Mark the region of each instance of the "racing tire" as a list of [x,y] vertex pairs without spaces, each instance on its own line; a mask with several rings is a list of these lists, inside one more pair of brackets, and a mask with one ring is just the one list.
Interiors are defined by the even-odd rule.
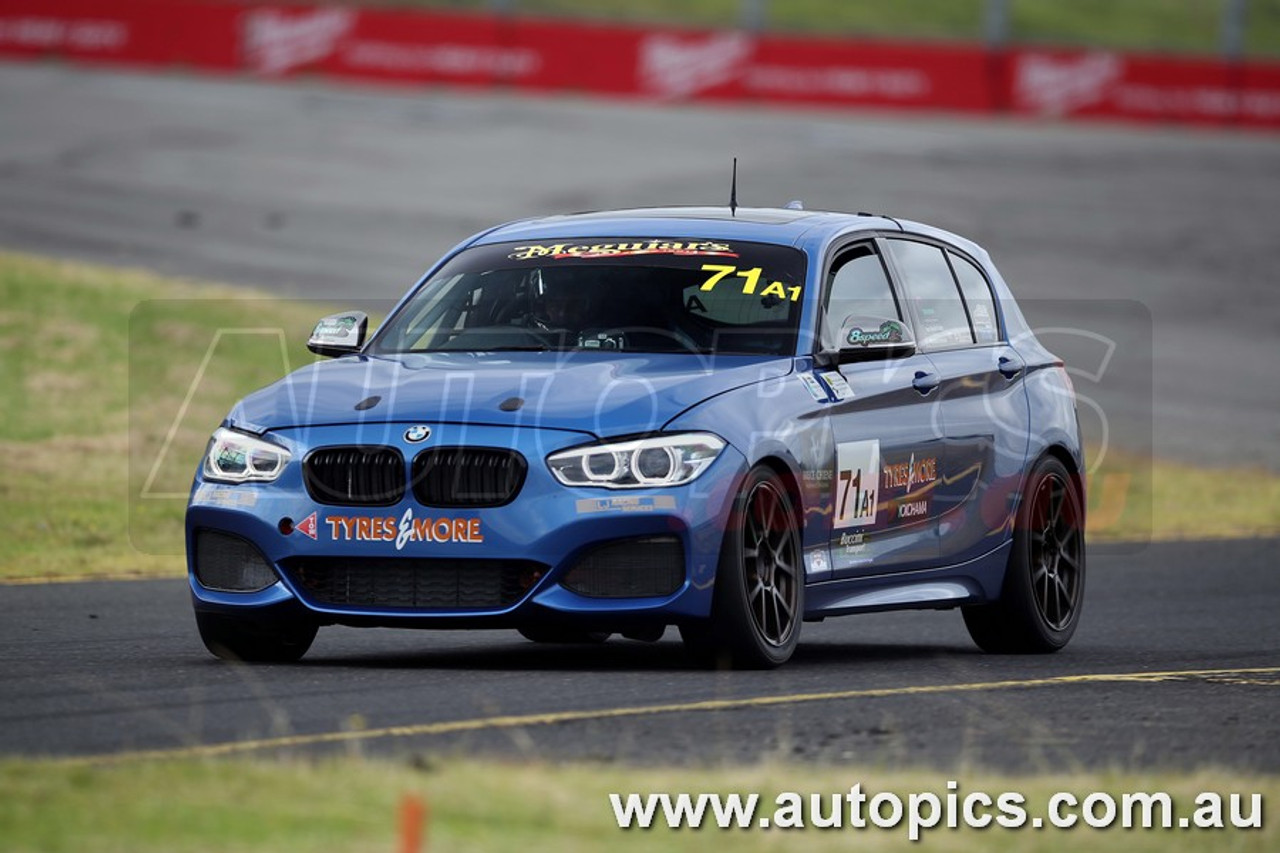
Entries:
[[976,644],[986,652],[1005,654],[1055,653],[1069,642],[1078,625],[1085,584],[1085,550],[1084,509],[1079,480],[1058,459],[1046,456],[1033,467],[1016,520],[1012,550],[999,599],[993,603],[962,608],[965,625]]
[[560,626],[536,625],[532,626],[522,626],[517,629],[522,636],[535,643],[556,644],[601,644],[607,641],[612,635],[607,632],[596,632]]
[[794,506],[780,477],[767,466],[756,466],[747,475],[735,499],[715,580],[710,620],[681,624],[680,632],[688,653],[701,665],[723,669],[765,669],[780,666],[792,656],[798,641],[803,616],[804,584],[799,528]]
[[312,644],[319,629],[315,623],[301,622],[273,625],[197,612],[196,616],[197,626],[203,643],[212,654],[220,659],[250,663],[281,662],[295,662],[304,656]]

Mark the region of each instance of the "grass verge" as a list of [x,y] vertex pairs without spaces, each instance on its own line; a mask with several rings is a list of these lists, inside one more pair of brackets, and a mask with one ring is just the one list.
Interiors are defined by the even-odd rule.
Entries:
[[[310,358],[303,342],[324,307],[268,298],[239,289],[195,284],[140,273],[0,253],[0,394],[7,404],[0,408],[0,452],[5,460],[0,479],[0,537],[7,545],[0,559],[0,578],[181,574],[183,498],[140,499],[150,478],[150,493],[185,495],[207,437],[237,398],[282,376],[285,356],[295,367]],[[227,345],[210,350],[217,330],[248,326],[284,332],[226,339]],[[188,406],[183,404],[205,356],[213,357]]]
[[[670,771],[601,765],[547,765],[457,761],[411,765],[349,758],[312,760],[175,761],[92,767],[21,761],[0,762],[0,832],[6,851],[172,853],[223,851],[287,853],[397,850],[399,807],[408,794],[426,804],[424,850],[487,851],[699,850],[723,838],[737,851],[780,850],[887,850],[907,848],[907,828],[772,829],[618,830],[608,793],[759,793],[760,815],[772,815],[778,793],[822,794],[825,814],[832,798],[861,783],[863,794],[931,792],[945,797],[949,780],[963,778],[956,795],[1021,793],[1029,816],[1048,815],[1047,802],[1056,791],[1071,791],[1081,802],[1091,793],[1168,792],[1178,817],[1192,815],[1200,792],[1261,794],[1264,804],[1280,798],[1280,776],[1243,776],[1214,771],[1151,775],[1103,773],[1016,778],[968,771],[960,775],[935,772],[761,764],[743,768]],[[1234,830],[1224,806],[1225,829],[1123,829],[1119,824],[1101,832],[1081,824],[1070,830],[990,827],[983,830],[937,828],[922,831],[923,843],[958,851],[1122,850],[1131,853],[1174,849],[1268,851],[1280,844],[1280,832],[1264,813],[1262,829]],[[1247,795],[1242,815],[1251,814]]]
[[[0,394],[8,404],[0,408],[0,500],[6,508],[0,516],[0,579],[137,575],[179,575],[182,571],[182,518],[190,479],[209,434],[237,399],[311,359],[303,343],[313,323],[329,307],[269,298],[236,289],[166,279],[147,274],[0,253]],[[1090,538],[1094,542],[1280,535],[1280,476],[1256,469],[1223,471],[1149,459],[1112,450],[1090,484]]]

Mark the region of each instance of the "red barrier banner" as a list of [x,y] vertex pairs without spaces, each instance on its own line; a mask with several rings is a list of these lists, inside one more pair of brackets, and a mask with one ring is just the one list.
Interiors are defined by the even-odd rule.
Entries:
[[542,91],[561,91],[610,96],[634,96],[638,94],[636,79],[636,58],[639,42],[647,31],[634,28],[530,19],[516,19],[511,24],[510,37],[514,42],[536,51],[542,60],[539,72],[526,80],[525,85]]
[[993,108],[986,50],[973,46],[920,45],[775,37],[762,37],[755,55],[742,76],[742,94],[753,99],[886,108],[918,108],[963,111],[987,111]]
[[268,76],[318,71],[337,76],[426,83],[443,82],[477,85],[518,84],[538,70],[542,59],[536,52],[504,39],[502,20],[492,17],[358,9],[346,7],[301,8],[295,7],[252,7],[242,11],[238,28],[242,34],[242,56],[248,72]]
[[637,32],[629,29],[561,23],[549,23],[485,16],[374,10],[320,9],[307,11],[261,8],[245,11],[242,23],[246,38],[246,66],[254,73],[281,74],[311,69],[338,76],[432,84],[492,86],[551,91],[573,91],[625,95],[634,94],[631,69]]
[[306,73],[375,81],[472,86],[680,101],[709,100],[975,112],[1011,111],[1024,116],[1074,117],[1280,128],[1280,63],[1231,64],[1214,60],[1132,55],[1101,51],[1017,49],[1007,53],[973,45],[914,44],[621,26],[507,16],[345,6],[248,4],[219,0],[0,0],[0,55],[240,72],[270,78]]
[[662,99],[702,98],[856,106],[980,110],[990,108],[983,50],[969,47],[938,48],[863,42],[748,35],[737,31],[694,33],[653,30],[640,34],[637,51],[635,93]]
[[1239,119],[1242,124],[1258,127],[1280,127],[1280,63],[1258,64],[1245,64],[1239,71],[1240,87],[1240,98]]
[[483,85],[668,99],[746,99],[837,105],[973,110],[991,109],[985,52],[979,48],[897,45],[750,35],[739,32],[646,29],[548,20],[369,9],[256,6],[242,12],[243,55],[248,71],[271,76],[315,70],[334,75],[409,82]]
[[171,0],[9,0],[0,0],[0,54],[29,57],[59,57],[82,61],[122,63],[141,65],[177,65],[210,70],[233,70],[238,64],[236,57],[235,6],[175,2]]
[[1009,104],[1015,113],[1058,118],[1081,117],[1203,124],[1280,124],[1280,67],[1260,64],[1233,64],[1212,60],[1130,55],[1108,52],[1022,50],[1011,55]]

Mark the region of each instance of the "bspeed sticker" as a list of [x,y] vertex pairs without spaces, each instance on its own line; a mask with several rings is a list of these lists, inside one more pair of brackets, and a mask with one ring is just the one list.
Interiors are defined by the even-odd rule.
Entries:
[[835,494],[835,516],[833,524],[834,528],[860,527],[874,525],[876,518],[879,480],[880,476],[880,447],[878,439],[840,443],[837,448],[837,471]]

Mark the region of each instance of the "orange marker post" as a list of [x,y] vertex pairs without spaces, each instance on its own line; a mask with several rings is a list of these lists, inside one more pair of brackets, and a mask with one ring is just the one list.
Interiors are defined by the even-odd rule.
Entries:
[[401,800],[400,811],[400,853],[421,853],[425,852],[426,828],[429,817],[429,810],[422,797],[412,794],[405,794]]

